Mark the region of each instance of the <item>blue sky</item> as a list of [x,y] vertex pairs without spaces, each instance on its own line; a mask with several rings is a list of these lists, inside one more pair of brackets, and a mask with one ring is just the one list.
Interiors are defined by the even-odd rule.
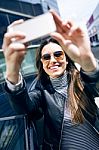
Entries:
[[99,0],[57,0],[58,5],[60,12],[61,15],[63,19],[72,18],[78,21],[84,21],[86,23],[96,7],[99,2]]

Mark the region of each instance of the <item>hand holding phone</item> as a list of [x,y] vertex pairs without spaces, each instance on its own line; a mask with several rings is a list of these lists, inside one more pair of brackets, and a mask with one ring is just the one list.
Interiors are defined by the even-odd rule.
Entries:
[[20,24],[16,25],[13,26],[11,30],[14,31],[20,31],[24,33],[25,33],[26,37],[25,39],[20,40],[20,42],[25,43],[26,43],[39,38],[44,37],[55,31],[56,31],[56,25],[53,18],[52,14],[49,12],[44,14],[43,14],[36,17],[32,19],[29,19]]

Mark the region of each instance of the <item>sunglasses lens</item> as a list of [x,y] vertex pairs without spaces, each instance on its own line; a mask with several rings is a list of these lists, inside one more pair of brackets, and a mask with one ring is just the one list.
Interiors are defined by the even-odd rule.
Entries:
[[50,54],[44,54],[42,57],[43,60],[50,60],[51,57]]
[[62,56],[63,56],[63,51],[56,51],[55,53],[54,51],[54,56],[58,58]]

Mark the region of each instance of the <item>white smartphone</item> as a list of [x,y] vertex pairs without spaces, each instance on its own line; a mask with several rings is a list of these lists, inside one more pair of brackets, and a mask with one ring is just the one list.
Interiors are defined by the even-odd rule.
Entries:
[[10,28],[13,28],[10,30],[16,31],[20,31],[25,33],[26,34],[26,38],[21,40],[20,41],[20,42],[25,43],[26,43],[39,38],[44,37],[55,31],[56,31],[56,25],[53,18],[52,14],[49,12],[46,13],[41,15],[40,15],[32,19],[29,19],[25,21],[21,24],[16,25]]

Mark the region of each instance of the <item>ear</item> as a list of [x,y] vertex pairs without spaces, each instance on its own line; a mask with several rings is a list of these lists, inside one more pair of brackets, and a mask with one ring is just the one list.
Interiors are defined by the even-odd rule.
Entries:
[[40,61],[41,59],[41,61],[43,65],[43,61],[41,57]]
[[66,61],[66,64],[68,64],[68,61]]

